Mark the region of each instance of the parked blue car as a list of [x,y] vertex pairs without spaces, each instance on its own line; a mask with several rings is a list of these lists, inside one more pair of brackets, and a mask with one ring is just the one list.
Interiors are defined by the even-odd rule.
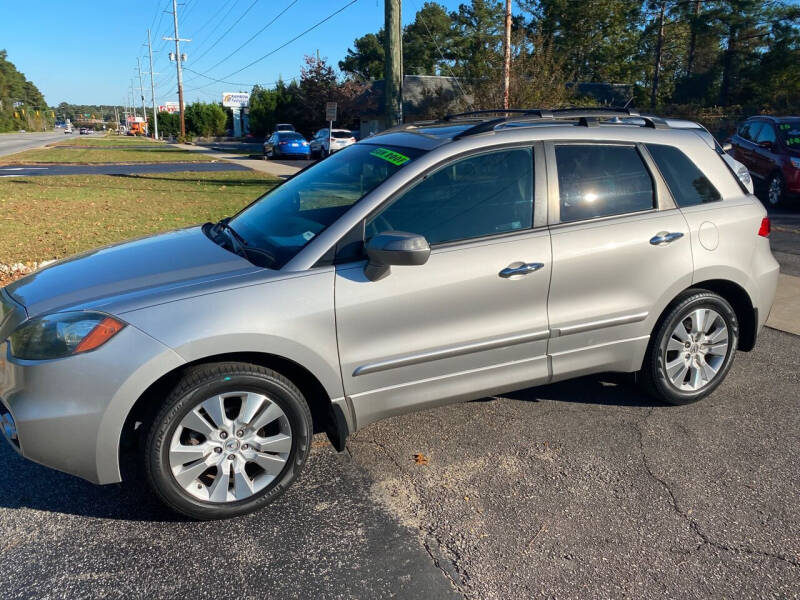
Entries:
[[265,159],[284,157],[287,158],[302,158],[309,159],[311,155],[309,143],[301,134],[295,132],[285,131],[279,131],[272,134],[264,143],[264,155]]

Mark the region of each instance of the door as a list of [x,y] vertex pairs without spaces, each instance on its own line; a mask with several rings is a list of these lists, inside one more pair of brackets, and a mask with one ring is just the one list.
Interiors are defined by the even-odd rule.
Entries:
[[634,371],[640,368],[651,330],[667,302],[691,283],[693,267],[688,227],[644,150],[634,145],[577,143],[547,145],[553,263],[548,310],[552,335],[549,346],[554,380],[600,371]]
[[[550,242],[544,219],[544,176],[534,186],[533,149],[525,147],[476,154],[450,162],[419,180],[365,223],[365,238],[390,229],[424,235],[431,245],[430,259],[422,266],[393,266],[389,275],[376,282],[366,280],[363,261],[338,266],[335,287],[337,331],[345,392],[352,402],[359,427],[383,417],[452,400],[475,398],[546,381],[548,377],[546,350],[548,333],[547,296],[550,274]],[[540,190],[541,206],[534,211],[534,187]],[[543,157],[538,155],[541,172],[544,167]]]
[[775,129],[772,123],[768,122],[764,122],[755,139],[755,146],[753,150],[753,169],[757,175],[763,179],[767,178],[775,169],[778,163],[777,146],[777,138]]
[[746,122],[739,130],[739,142],[735,148],[734,157],[745,165],[751,173],[757,175],[755,171],[755,141],[763,125],[762,121],[755,120]]

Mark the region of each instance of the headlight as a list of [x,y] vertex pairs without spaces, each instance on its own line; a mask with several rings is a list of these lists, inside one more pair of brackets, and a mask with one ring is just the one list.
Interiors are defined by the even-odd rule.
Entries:
[[792,166],[798,169],[800,169],[800,158],[790,157],[790,159]]
[[68,312],[48,315],[25,322],[9,336],[11,354],[17,358],[25,360],[46,360],[60,358],[93,350],[103,345],[121,330],[126,325],[118,320],[105,314],[92,312]]

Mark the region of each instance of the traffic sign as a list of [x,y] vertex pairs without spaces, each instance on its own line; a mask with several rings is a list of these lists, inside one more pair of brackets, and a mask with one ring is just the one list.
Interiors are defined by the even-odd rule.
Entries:
[[337,120],[337,102],[326,102],[326,121],[332,122]]

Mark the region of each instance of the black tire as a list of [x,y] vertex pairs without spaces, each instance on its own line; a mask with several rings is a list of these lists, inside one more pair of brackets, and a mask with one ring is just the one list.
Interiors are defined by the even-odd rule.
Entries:
[[[277,498],[299,475],[309,455],[313,431],[311,414],[307,403],[298,388],[289,380],[275,371],[252,364],[236,362],[204,364],[188,370],[169,395],[150,425],[145,444],[143,460],[147,479],[155,494],[170,508],[194,519],[211,520],[231,518],[259,510]],[[265,394],[282,409],[291,426],[292,446],[282,471],[263,489],[243,500],[222,502],[209,502],[191,496],[174,478],[169,463],[169,447],[174,432],[186,414],[205,400],[217,394],[242,390]]]
[[[776,171],[768,178],[765,194],[766,201],[769,206],[776,207],[782,206],[785,202],[786,196],[786,185],[782,174]],[[773,185],[777,189],[773,191]]]
[[[673,302],[658,321],[651,338],[638,379],[648,393],[669,404],[682,405],[696,402],[712,393],[724,380],[733,362],[739,338],[739,324],[734,310],[724,298],[710,291],[699,289],[689,289]],[[701,308],[710,308],[717,312],[722,318],[728,330],[728,342],[726,354],[716,374],[702,387],[694,391],[682,390],[672,382],[666,373],[667,347],[673,332],[680,322],[687,319],[691,312]]]

